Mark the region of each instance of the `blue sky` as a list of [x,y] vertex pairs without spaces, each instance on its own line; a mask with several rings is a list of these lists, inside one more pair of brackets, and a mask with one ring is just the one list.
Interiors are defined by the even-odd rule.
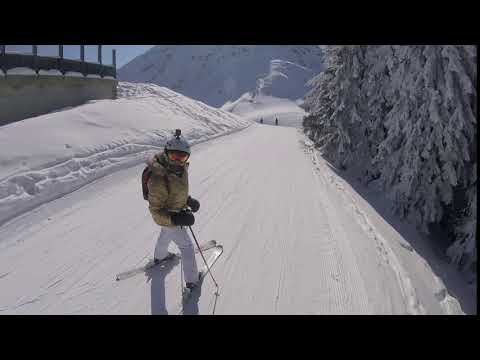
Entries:
[[[105,64],[112,64],[112,49],[117,49],[117,70],[121,67],[137,56],[142,54],[155,45],[102,45],[102,62]],[[38,55],[43,56],[58,56],[58,45],[38,45]],[[80,45],[64,45],[64,58],[76,59],[80,58]],[[85,53],[86,61],[93,62],[97,62],[97,45],[85,45]],[[32,53],[32,45],[6,45],[6,51],[11,52]]]

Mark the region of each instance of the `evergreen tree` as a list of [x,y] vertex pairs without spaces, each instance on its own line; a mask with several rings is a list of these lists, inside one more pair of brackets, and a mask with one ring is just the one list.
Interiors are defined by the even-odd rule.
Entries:
[[326,49],[327,66],[325,71],[310,81],[312,88],[303,104],[309,114],[304,120],[305,131],[315,143],[324,150],[324,155],[336,165],[342,167],[358,164],[365,182],[379,177],[387,194],[394,200],[395,208],[401,216],[415,222],[423,232],[428,232],[431,224],[446,223],[455,241],[447,253],[463,268],[470,268],[476,264],[476,87],[476,47],[455,45],[437,46],[431,45],[419,46],[331,46]]
[[367,146],[364,135],[364,119],[365,113],[363,97],[360,90],[360,86],[364,73],[364,66],[363,61],[365,46],[332,46],[326,50],[328,60],[325,72],[311,80],[310,84],[313,88],[306,97],[304,107],[311,114],[306,120],[313,141],[323,147],[326,156],[330,158],[336,166],[343,168],[359,162],[355,159],[365,154]]

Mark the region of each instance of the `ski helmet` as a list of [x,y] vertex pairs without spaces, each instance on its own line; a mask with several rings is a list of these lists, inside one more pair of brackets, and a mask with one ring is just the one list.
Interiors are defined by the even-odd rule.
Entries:
[[188,154],[190,154],[190,146],[188,142],[181,135],[181,130],[176,128],[174,136],[166,142],[165,147],[165,152],[172,151],[179,151],[184,152]]

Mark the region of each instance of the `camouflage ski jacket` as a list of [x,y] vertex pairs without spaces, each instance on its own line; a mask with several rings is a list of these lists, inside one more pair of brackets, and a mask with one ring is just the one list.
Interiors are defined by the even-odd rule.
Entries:
[[174,226],[168,213],[170,210],[181,210],[187,206],[187,200],[189,192],[188,187],[188,162],[183,167],[183,172],[180,176],[168,170],[168,161],[164,153],[157,153],[148,163],[152,171],[152,174],[148,182],[148,195],[149,209],[154,221],[159,225],[164,226]]

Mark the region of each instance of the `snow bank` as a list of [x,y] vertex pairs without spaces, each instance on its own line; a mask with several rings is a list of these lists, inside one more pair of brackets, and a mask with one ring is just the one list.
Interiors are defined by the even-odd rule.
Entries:
[[6,125],[0,128],[0,224],[47,201],[57,198],[113,171],[143,162],[152,151],[158,151],[175,128],[180,128],[187,139],[194,144],[247,127],[251,122],[229,113],[206,105],[164,88],[154,85],[119,83],[119,99],[94,101],[68,110],[47,114]]
[[58,70],[52,69],[50,70],[39,70],[39,75],[56,76],[63,76],[63,74]]
[[37,75],[37,73],[32,69],[24,67],[16,67],[18,68],[14,68],[7,70],[7,75]]
[[65,75],[67,77],[83,77],[85,76],[81,73],[77,72],[66,72]]

